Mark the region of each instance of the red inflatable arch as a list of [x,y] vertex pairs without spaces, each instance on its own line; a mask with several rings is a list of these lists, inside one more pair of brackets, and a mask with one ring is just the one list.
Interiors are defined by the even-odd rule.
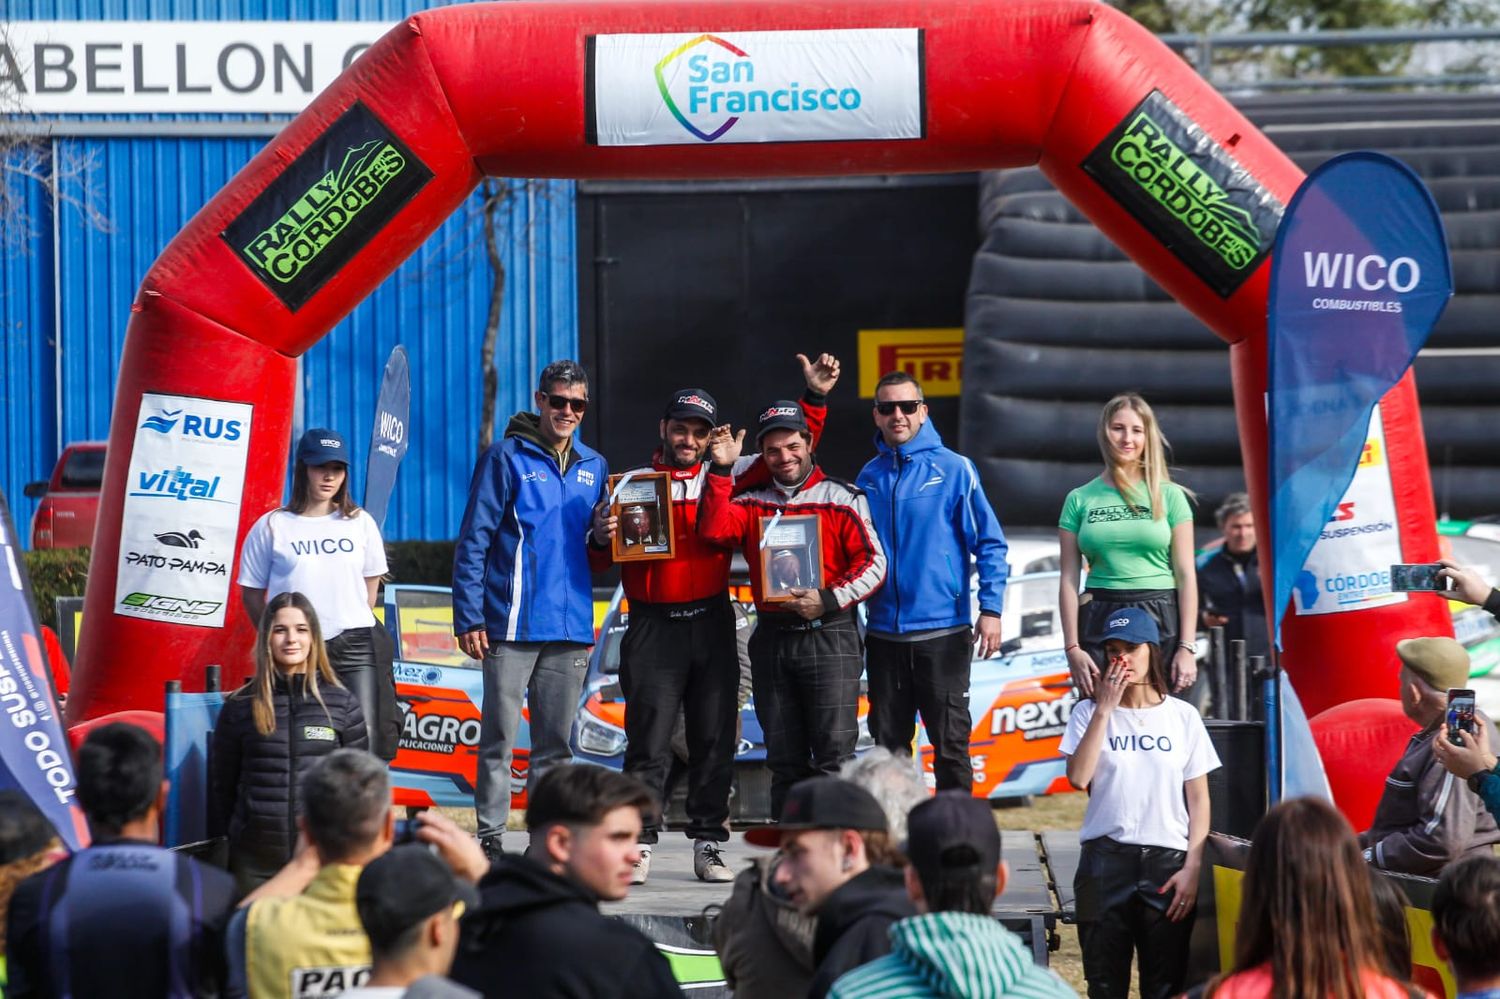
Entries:
[[[189,614],[215,621],[214,606],[122,587],[121,529],[128,495],[171,489],[184,523],[207,503],[239,500],[234,548],[257,516],[280,501],[291,420],[294,361],[365,297],[463,201],[483,176],[685,178],[955,171],[1039,164],[1056,186],[1170,293],[1230,343],[1248,479],[1263,514],[1266,259],[1280,213],[1303,176],[1257,129],[1146,30],[1105,5],[1081,0],[864,0],[814,4],[781,0],[510,3],[448,7],[412,16],[387,34],[257,155],[176,237],[146,276],[132,312],[117,389],[108,459],[69,720],[159,705],[166,678],[199,690],[206,664],[222,663],[229,687],[248,669],[251,636],[230,585],[221,628],[177,623]],[[1447,633],[1441,608],[1415,601],[1391,608],[1289,620],[1286,658],[1310,713],[1350,697],[1394,694],[1388,650],[1393,633]],[[249,426],[223,414],[197,427],[249,433],[242,496],[227,479],[193,479],[192,469],[131,465],[152,430],[146,393],[251,404]],[[1386,403],[1387,432],[1409,562],[1437,556],[1431,495],[1412,382],[1408,378]]]

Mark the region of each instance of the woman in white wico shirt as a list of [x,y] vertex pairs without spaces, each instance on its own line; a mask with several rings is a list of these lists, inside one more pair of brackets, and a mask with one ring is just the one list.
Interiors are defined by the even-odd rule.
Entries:
[[1197,709],[1169,694],[1157,622],[1140,608],[1126,607],[1111,613],[1097,639],[1107,658],[1107,673],[1095,686],[1093,698],[1075,705],[1059,750],[1066,756],[1069,782],[1090,794],[1081,834],[1082,852],[1074,886],[1085,975],[1091,999],[1127,996],[1132,958],[1138,955],[1141,999],[1165,999],[1182,991],[1203,849],[1210,823],[1207,774],[1221,765]]
[[342,435],[329,429],[310,429],[297,444],[291,499],[287,506],[268,512],[251,527],[242,549],[239,581],[245,610],[257,624],[269,598],[284,592],[302,592],[312,602],[322,626],[328,657],[341,683],[358,697],[368,728],[370,750],[388,761],[395,757],[399,728],[392,671],[393,648],[373,614],[380,579],[389,569],[378,525],[350,497],[348,448]]

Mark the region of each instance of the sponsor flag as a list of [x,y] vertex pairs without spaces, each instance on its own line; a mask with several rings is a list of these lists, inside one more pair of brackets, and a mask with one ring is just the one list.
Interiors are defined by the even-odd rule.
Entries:
[[0,787],[15,788],[28,796],[52,824],[62,841],[74,851],[89,843],[86,823],[76,799],[76,782],[53,691],[51,677],[31,599],[30,588],[8,505],[0,492],[0,693],[0,707],[10,724],[0,725]]
[[363,506],[379,527],[383,528],[398,469],[408,447],[407,431],[410,411],[410,387],[408,358],[404,346],[396,345],[386,364],[376,409],[367,464],[366,486]]
[[1310,552],[1337,510],[1366,450],[1375,403],[1403,377],[1452,295],[1451,267],[1441,218],[1429,192],[1408,166],[1381,154],[1363,151],[1333,157],[1308,176],[1289,205],[1277,234],[1272,257],[1268,322],[1269,356],[1268,405],[1272,544],[1274,555],[1274,629],[1279,647],[1281,620],[1295,587],[1317,587],[1318,580],[1301,579]]

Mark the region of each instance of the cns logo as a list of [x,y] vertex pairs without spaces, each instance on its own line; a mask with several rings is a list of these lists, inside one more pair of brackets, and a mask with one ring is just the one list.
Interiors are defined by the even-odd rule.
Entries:
[[657,87],[665,106],[682,127],[702,142],[713,142],[728,133],[745,115],[778,113],[839,114],[855,111],[862,105],[862,93],[857,87],[811,86],[805,88],[793,81],[757,79],[757,68],[750,54],[722,37],[704,33],[669,52],[653,69]]
[[141,428],[165,436],[177,433],[184,438],[232,442],[240,439],[243,431],[242,421],[238,420],[210,417],[187,413],[182,409],[171,410],[158,407],[156,414],[145,419],[141,424]]

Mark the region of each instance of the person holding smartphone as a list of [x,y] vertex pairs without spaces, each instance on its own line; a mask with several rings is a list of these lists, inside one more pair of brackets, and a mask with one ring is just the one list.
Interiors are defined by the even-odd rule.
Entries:
[[1489,726],[1476,724],[1472,730],[1459,729],[1452,738],[1434,740],[1433,754],[1441,765],[1451,774],[1467,783],[1468,788],[1478,796],[1491,816],[1500,820],[1500,762],[1493,751],[1489,735]]
[[1124,997],[1128,994],[1132,959],[1138,960],[1142,999],[1164,999],[1182,992],[1203,852],[1211,821],[1207,774],[1221,765],[1201,717],[1189,703],[1169,696],[1160,633],[1153,617],[1138,607],[1116,609],[1094,636],[1107,658],[1107,669],[1095,684],[1093,699],[1076,703],[1060,746],[1071,785],[1090,794],[1081,833],[1082,849],[1074,883],[1080,944],[1090,997]]
[[[1366,860],[1384,870],[1434,877],[1448,864],[1470,854],[1490,852],[1493,845],[1500,842],[1500,827],[1476,794],[1440,762],[1438,744],[1448,739],[1449,689],[1467,687],[1470,665],[1468,653],[1461,644],[1449,637],[1421,637],[1397,642],[1396,653],[1401,665],[1398,676],[1402,706],[1406,716],[1420,727],[1388,778],[1370,829],[1360,835]],[[1496,744],[1492,721],[1476,710],[1473,723],[1484,728],[1491,745]]]

